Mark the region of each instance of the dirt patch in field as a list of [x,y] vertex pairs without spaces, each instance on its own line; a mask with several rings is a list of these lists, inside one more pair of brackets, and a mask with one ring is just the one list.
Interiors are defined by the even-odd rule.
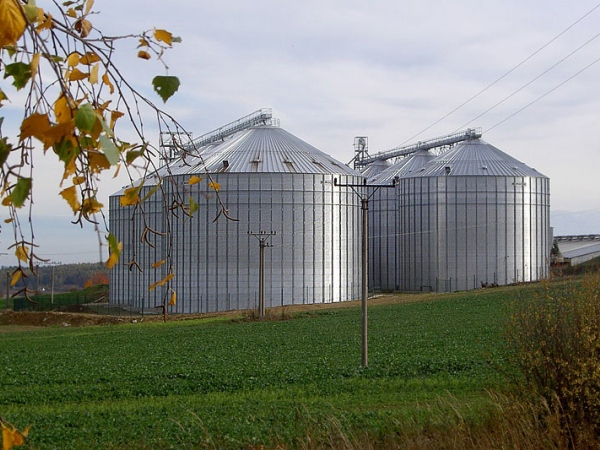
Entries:
[[[165,321],[174,321],[189,320],[210,317],[218,314],[189,314],[167,315],[166,318],[160,314],[140,316],[140,315],[133,316],[128,314],[118,315],[91,314],[71,312],[17,312],[9,310],[2,310],[0,313],[0,333],[4,333],[14,331],[23,331],[39,329],[41,327],[78,327],[108,325],[114,325],[134,323]],[[231,313],[223,313],[219,315],[226,315]]]
[[[206,314],[180,314],[163,316],[162,314],[132,315],[127,312],[122,314],[95,314],[76,312],[40,312],[0,310],[0,333],[34,330],[44,327],[77,327],[149,322],[192,320],[213,317],[231,317],[232,321],[249,317],[253,315],[247,311],[234,311]],[[266,320],[274,320],[289,319],[295,314],[305,312],[338,308],[357,307],[361,301],[348,301],[343,302],[323,304],[295,305],[273,308],[268,309]],[[421,300],[434,297],[430,294],[406,295],[397,295],[392,294],[376,296],[369,300],[370,305],[390,303],[400,303]]]
[[55,312],[16,312],[8,310],[0,311],[0,326],[9,325],[14,325],[30,327],[61,326],[73,326],[77,327],[94,325],[115,324],[123,322],[123,318],[90,314]]

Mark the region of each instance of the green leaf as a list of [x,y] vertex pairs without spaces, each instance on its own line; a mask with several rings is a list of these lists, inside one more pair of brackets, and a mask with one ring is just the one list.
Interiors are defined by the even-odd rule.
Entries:
[[193,216],[194,213],[198,211],[199,207],[199,206],[196,202],[192,196],[190,196],[190,199],[189,204],[190,202],[189,211],[189,215],[192,216]]
[[118,246],[118,241],[116,237],[111,233],[110,232],[107,238],[107,239],[109,246],[110,251],[114,252],[118,252],[119,251]]
[[107,268],[110,269],[118,262],[122,248],[122,244],[118,242],[117,238],[113,234],[109,233],[107,239],[109,246],[109,258],[106,263]]
[[28,4],[23,5],[23,9],[24,9],[27,17],[30,22],[35,22],[38,16],[38,9],[35,0],[30,0],[26,3]]
[[25,87],[32,75],[31,65],[20,62],[16,62],[5,66],[4,71],[5,72],[4,77],[5,79],[12,75],[14,80],[12,84],[19,90]]
[[75,125],[79,130],[88,132],[92,132],[97,119],[96,113],[93,108],[89,103],[85,103],[79,107],[76,114],[74,119]]
[[97,118],[100,122],[104,132],[105,132],[107,136],[112,137],[113,135],[113,133],[111,129],[102,116],[97,116]]
[[11,202],[16,208],[22,207],[29,194],[31,190],[32,182],[32,178],[19,178],[10,195]]
[[139,150],[131,150],[126,153],[126,163],[129,165],[137,158],[143,155],[147,147],[147,143],[143,145],[135,148],[139,148]]
[[173,36],[171,40],[172,40],[172,43],[180,43],[182,42],[182,38],[181,37],[177,37]]
[[119,163],[119,159],[120,155],[119,149],[115,146],[111,139],[105,135],[101,135],[99,138],[100,145],[102,149],[104,154],[111,165],[115,165]]
[[180,82],[178,78],[173,76],[156,76],[152,82],[155,90],[165,103],[178,89],[180,85]]
[[8,137],[3,137],[5,138],[0,139],[0,166],[4,164],[12,150],[12,146],[8,143],[7,138]]
[[53,147],[54,152],[58,155],[60,160],[66,164],[70,163],[80,152],[78,147],[74,147],[69,139],[63,139],[58,143],[54,144]]

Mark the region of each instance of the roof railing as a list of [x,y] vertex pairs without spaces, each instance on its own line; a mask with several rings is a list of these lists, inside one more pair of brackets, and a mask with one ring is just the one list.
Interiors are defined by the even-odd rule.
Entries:
[[223,140],[227,137],[239,131],[259,125],[265,125],[269,124],[272,118],[272,108],[263,108],[223,126],[217,129],[196,138],[182,146],[187,150],[196,149],[214,142]]
[[408,145],[397,147],[388,151],[383,152],[355,161],[355,166],[365,166],[380,160],[386,160],[414,153],[421,150],[429,150],[435,148],[456,144],[456,143],[472,139],[480,138],[482,134],[481,128],[469,128],[469,129],[447,135]]

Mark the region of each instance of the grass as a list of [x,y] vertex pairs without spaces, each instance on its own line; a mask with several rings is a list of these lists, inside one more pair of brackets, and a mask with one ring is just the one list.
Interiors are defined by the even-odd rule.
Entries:
[[287,321],[207,322],[201,320],[80,328],[46,328],[33,332],[3,333],[0,360],[4,375],[0,379],[0,416],[21,428],[31,424],[31,444],[36,448],[241,448],[258,445],[314,448],[310,443],[325,442],[334,435],[343,441],[353,437],[364,444],[365,436],[380,443],[409,430],[454,426],[461,421],[484,426],[497,405],[488,392],[506,385],[502,324],[507,298],[532,286],[450,294],[415,296],[415,302],[379,304],[375,299],[369,309],[369,368],[360,368],[360,307],[318,310]]

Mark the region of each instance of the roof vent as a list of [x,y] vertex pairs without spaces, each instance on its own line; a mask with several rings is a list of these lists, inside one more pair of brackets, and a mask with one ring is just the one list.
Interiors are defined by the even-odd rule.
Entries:
[[445,166],[445,171],[446,175],[449,175],[451,172],[451,167],[449,166]]

